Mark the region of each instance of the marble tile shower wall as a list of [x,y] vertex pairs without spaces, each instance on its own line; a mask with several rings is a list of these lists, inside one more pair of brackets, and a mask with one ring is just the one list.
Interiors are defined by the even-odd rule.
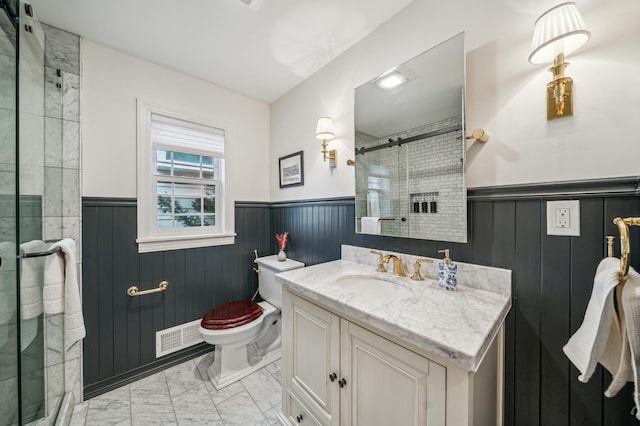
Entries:
[[[73,238],[77,244],[76,256],[79,282],[82,276],[81,271],[81,199],[80,176],[81,171],[80,108],[80,87],[81,77],[79,36],[42,24],[45,33],[44,94],[44,196],[43,216],[44,228],[43,232],[45,240],[58,240],[64,238]],[[47,383],[58,383],[64,386],[64,393],[72,392],[76,403],[82,400],[81,362],[82,352],[81,342],[77,342],[65,351],[63,343],[63,323],[62,314],[47,317],[45,323],[47,354],[46,358],[47,374]],[[54,368],[62,363],[65,368]],[[58,377],[63,371],[65,376]]]
[[[459,218],[465,218],[466,204],[466,197],[462,197],[465,171],[463,161],[465,145],[464,141],[457,140],[463,133],[456,131],[414,142],[407,145],[408,190],[407,203],[411,194],[424,193],[436,193],[437,213],[409,213],[409,222],[402,222],[402,227],[411,227],[411,235],[415,232],[421,235],[429,235],[429,239],[438,240],[450,239],[463,240],[466,236],[466,228]],[[462,125],[462,116],[457,116],[416,129],[402,137],[408,137],[450,127]],[[409,232],[403,229],[401,235],[409,235]]]
[[[464,173],[463,158],[465,145],[458,140],[461,132],[453,132],[428,138],[397,147],[372,151],[358,157],[356,163],[356,188],[367,188],[356,193],[356,217],[375,216],[397,219],[381,221],[381,230],[384,235],[407,236],[414,232],[430,236],[430,239],[439,240],[451,237],[463,239],[465,231],[464,224],[452,222],[451,217],[465,217],[459,213],[466,209],[466,200],[460,196],[464,179],[460,179],[460,173]],[[371,147],[387,143],[389,139],[408,138],[424,133],[461,125],[463,116],[457,116],[387,136],[379,139],[360,132],[356,133],[356,147]],[[417,193],[437,193],[437,213],[411,213],[410,196]],[[401,217],[408,217],[408,221],[397,220]]]
[[[25,22],[32,26],[33,31],[20,33],[20,86],[19,131],[20,165],[16,168],[16,51],[13,43],[3,37],[0,43],[0,90],[4,94],[0,99],[0,241],[15,242],[17,225],[15,200],[16,174],[20,179],[20,241],[24,242],[37,239],[56,240],[66,237],[74,238],[80,245],[80,118],[79,101],[80,79],[80,58],[79,37],[39,23],[36,19],[25,17]],[[17,307],[2,305],[2,312],[11,312],[10,324],[0,328],[0,355],[3,361],[0,367],[0,424],[16,424],[17,391],[17,353],[21,353],[23,393],[23,420],[29,421],[55,411],[66,392],[73,392],[76,403],[82,399],[81,376],[81,344],[78,343],[67,350],[63,347],[63,314],[45,315],[23,322],[23,339],[21,351],[17,348],[16,329]],[[1,289],[12,289],[14,297],[2,297],[3,301],[15,301],[16,269],[3,267],[0,281],[4,284]],[[5,34],[12,28],[3,13],[0,24]],[[78,270],[82,263],[78,247]]]

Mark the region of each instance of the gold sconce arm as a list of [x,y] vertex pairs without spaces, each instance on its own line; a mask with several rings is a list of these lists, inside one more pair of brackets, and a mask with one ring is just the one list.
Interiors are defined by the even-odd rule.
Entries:
[[331,168],[332,167],[336,167],[337,163],[337,151],[336,149],[330,150],[328,150],[328,146],[327,139],[323,139],[322,142],[322,148],[323,148],[321,152],[323,154],[323,158],[326,163],[327,158],[328,160],[329,158]]
[[475,129],[471,134],[466,136],[466,139],[473,139],[477,141],[482,143],[486,143],[489,139],[489,134],[488,134],[483,130],[485,129]]

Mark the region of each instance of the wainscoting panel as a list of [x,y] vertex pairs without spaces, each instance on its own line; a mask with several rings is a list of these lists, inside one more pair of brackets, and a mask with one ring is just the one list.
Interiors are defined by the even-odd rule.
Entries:
[[[139,254],[136,246],[137,218],[136,199],[110,199],[84,198],[83,203],[83,301],[87,335],[84,341],[84,397],[91,397],[200,353],[212,349],[205,344],[157,359],[155,357],[155,332],[199,318],[214,306],[234,300],[251,298],[257,287],[257,276],[253,270],[254,248],[262,255],[273,253],[275,241],[270,234],[270,210],[268,205],[257,203],[236,204],[236,241],[235,245]],[[161,280],[169,281],[169,288],[165,292],[136,297],[127,296],[126,290],[134,284],[142,290],[156,287]]]
[[[350,199],[272,204],[272,219],[275,232],[290,231],[292,243],[287,255],[309,265],[339,259],[339,244],[350,244],[386,251],[397,251],[439,258],[437,251],[443,248],[451,248],[453,260],[506,268],[513,270],[513,306],[506,320],[505,389],[505,425],[588,425],[611,426],[638,425],[631,414],[633,384],[629,383],[615,398],[605,398],[603,394],[612,377],[600,365],[588,384],[577,382],[578,372],[563,354],[562,347],[581,324],[591,292],[596,267],[606,253],[605,235],[616,235],[616,255],[619,255],[618,230],[611,220],[617,216],[640,216],[640,201],[635,193],[637,186],[621,183],[618,190],[609,183],[580,197],[579,191],[585,184],[508,188],[502,194],[499,189],[478,191],[479,196],[474,200],[474,191],[470,189],[469,214],[469,242],[465,244],[354,234],[354,207]],[[581,237],[546,236],[546,199],[581,199]],[[632,265],[640,265],[640,228],[631,228]]]
[[[136,221],[135,200],[85,199],[83,211],[84,300],[87,325],[85,346],[85,395],[164,367],[185,354],[170,355],[157,361],[153,357],[152,337],[156,330],[198,318],[212,305],[238,298],[252,296],[258,281],[252,270],[253,249],[258,249],[261,255],[275,254],[277,248],[275,233],[290,232],[287,256],[311,265],[340,258],[340,244],[349,244],[386,251],[395,251],[439,258],[438,249],[450,248],[453,260],[511,269],[513,273],[513,306],[506,320],[505,387],[505,425],[637,426],[631,413],[633,383],[629,384],[612,399],[602,395],[612,376],[599,366],[588,384],[577,382],[578,373],[562,352],[562,347],[581,324],[591,292],[596,267],[606,253],[605,235],[616,235],[616,256],[619,252],[618,230],[611,220],[617,216],[640,216],[640,203],[635,182],[583,183],[470,190],[468,206],[469,243],[465,244],[355,234],[355,207],[353,198],[275,203],[236,203],[236,245],[138,255],[135,245]],[[550,199],[579,199],[581,203],[581,237],[546,236],[546,202]],[[129,298],[125,292],[128,286],[139,283],[146,289],[162,279],[166,279],[172,284],[166,293],[147,297]],[[632,253],[631,265],[640,266],[640,228],[630,228]]]

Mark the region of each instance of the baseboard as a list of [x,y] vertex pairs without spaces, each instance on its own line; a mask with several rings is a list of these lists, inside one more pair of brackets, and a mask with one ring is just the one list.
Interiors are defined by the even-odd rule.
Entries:
[[215,347],[206,343],[200,343],[200,344],[166,356],[152,362],[129,371],[99,382],[90,384],[85,384],[84,389],[84,400],[92,398],[117,388],[154,374],[181,363],[200,356],[212,351]]

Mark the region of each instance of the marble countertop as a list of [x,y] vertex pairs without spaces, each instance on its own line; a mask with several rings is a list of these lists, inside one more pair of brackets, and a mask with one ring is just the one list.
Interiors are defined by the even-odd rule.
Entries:
[[[276,278],[286,288],[339,314],[353,318],[364,324],[379,330],[417,347],[444,358],[467,371],[475,371],[504,320],[511,306],[510,295],[458,285],[456,292],[439,288],[436,280],[414,281],[409,278],[396,277],[392,272],[383,273],[377,272],[375,267],[346,260],[338,260],[277,274]],[[412,290],[414,297],[397,300],[382,300],[362,294],[355,294],[336,283],[337,279],[350,276],[376,277],[391,280]]]

